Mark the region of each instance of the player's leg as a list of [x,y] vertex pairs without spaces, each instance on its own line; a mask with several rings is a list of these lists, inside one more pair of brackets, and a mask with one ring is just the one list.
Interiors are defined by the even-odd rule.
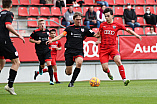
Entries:
[[112,80],[113,80],[113,76],[112,76],[110,71],[108,67],[109,56],[108,52],[110,52],[108,50],[102,51],[100,49],[99,58],[104,72],[107,73],[108,77]]
[[[44,65],[40,65],[39,67],[40,71],[42,68],[42,71],[40,72],[44,73],[49,71],[47,70],[49,69],[45,68],[45,63]],[[39,71],[35,71],[34,78],[35,81],[37,79],[35,78],[39,75]]]
[[51,61],[46,61],[47,65],[50,78],[50,85],[54,85],[53,80],[53,71],[51,63]]
[[6,62],[6,61],[3,56],[0,56],[0,74],[2,70]]
[[124,85],[127,86],[130,81],[131,80],[126,79],[124,66],[122,64],[121,60],[120,55],[116,55],[115,57],[114,55],[114,60],[118,67],[119,71],[120,74],[122,79],[123,79]]
[[83,61],[83,57],[77,57],[76,59],[75,57],[76,66],[73,73],[72,78],[68,86],[69,87],[73,87],[74,85],[73,84],[78,76],[80,72]]

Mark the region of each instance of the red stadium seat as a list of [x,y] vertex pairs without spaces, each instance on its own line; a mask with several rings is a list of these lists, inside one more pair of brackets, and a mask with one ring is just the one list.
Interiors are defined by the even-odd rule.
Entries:
[[64,28],[60,28],[59,30],[59,34],[64,33],[62,32],[66,29]]
[[31,5],[29,2],[29,0],[20,0],[20,5]]
[[157,32],[157,26],[156,28],[156,34]]
[[19,5],[18,0],[12,0],[12,5]]
[[[124,31],[124,35],[132,35],[126,31]],[[133,29],[131,27],[126,27],[131,30]]]
[[49,7],[41,7],[40,10],[40,14],[43,16],[51,16],[50,12]]
[[47,30],[51,31],[49,30],[55,29],[56,31],[56,36],[58,36],[58,33],[56,28],[50,28]]
[[114,0],[106,0],[104,1],[108,2],[109,5],[115,5]]
[[94,7],[94,11],[96,12],[102,7]]
[[46,23],[44,24],[47,26],[49,26],[47,19],[47,18],[42,17],[38,19],[44,19]]
[[141,24],[139,25],[145,25],[144,22],[144,21],[143,17],[137,17],[137,22]]
[[114,21],[119,23],[122,24],[123,24],[123,19],[120,17],[116,17],[115,16]]
[[51,7],[51,14],[54,16],[61,16],[60,8],[58,7]]
[[155,5],[156,4],[155,0],[146,0],[146,4],[149,5]]
[[76,7],[72,9],[74,10],[72,11],[77,12],[75,11],[80,12],[82,13],[82,11],[81,7]]
[[[27,24],[28,27],[38,27],[37,21],[28,21]],[[29,18],[26,20],[36,20],[36,18]]]
[[64,13],[70,8],[68,7],[62,7],[62,15],[66,14]]
[[84,5],[95,5],[93,1],[94,0],[84,0],[85,4],[84,2]]
[[135,4],[134,0],[126,0],[125,2],[126,4],[129,3],[132,5],[136,5]]
[[[50,21],[50,25],[48,26],[59,27],[59,24],[58,26],[59,22],[59,19],[54,17],[52,18],[50,18],[50,20],[54,20],[53,21]],[[57,22],[58,24],[54,23]],[[52,22],[54,21],[55,21],[56,22]]]
[[30,6],[29,11],[30,16],[40,16],[39,12],[37,7],[31,7]]
[[136,0],[136,5],[145,5],[146,4],[144,0]]
[[31,0],[31,5],[42,5],[44,4],[40,4],[40,0]]
[[83,15],[84,17],[87,11],[88,11],[89,7],[84,7],[83,10]]
[[123,35],[123,30],[119,30],[117,34],[118,35]]
[[115,7],[115,15],[123,15],[124,9],[123,11],[123,7]]
[[152,6],[146,6],[146,8],[149,8],[151,12],[151,13],[155,14],[154,7]]
[[93,30],[96,34],[99,30],[99,28],[92,28],[92,32]]
[[137,27],[133,30],[138,34],[141,35],[144,35],[143,28],[141,27]]
[[143,6],[136,6],[135,9],[136,15],[144,15],[144,10]]
[[150,33],[150,27],[145,27],[145,33],[146,35],[149,31]]
[[125,4],[124,0],[115,0],[115,3],[118,5],[125,5]]
[[27,8],[25,7],[19,7],[18,10],[18,15],[21,16],[29,16],[27,10]]

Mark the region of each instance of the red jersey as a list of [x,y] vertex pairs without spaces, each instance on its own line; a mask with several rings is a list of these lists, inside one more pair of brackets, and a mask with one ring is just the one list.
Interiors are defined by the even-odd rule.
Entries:
[[114,47],[116,47],[116,39],[118,30],[126,30],[126,27],[123,25],[116,22],[114,22],[110,24],[106,23],[108,22],[105,22],[101,23],[101,24],[99,28],[100,33],[101,37],[101,40],[100,49],[106,49]]
[[61,47],[61,43],[58,39],[58,41],[53,42],[49,44],[51,49],[51,55],[57,55],[57,50],[56,49],[57,47]]

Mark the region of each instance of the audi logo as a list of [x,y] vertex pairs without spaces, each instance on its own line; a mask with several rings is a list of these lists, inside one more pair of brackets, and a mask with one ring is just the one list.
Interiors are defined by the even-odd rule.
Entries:
[[88,42],[83,41],[84,47],[83,45],[84,51],[84,57],[96,57],[94,56],[99,57],[98,52],[98,46],[95,45],[95,41],[86,41]]

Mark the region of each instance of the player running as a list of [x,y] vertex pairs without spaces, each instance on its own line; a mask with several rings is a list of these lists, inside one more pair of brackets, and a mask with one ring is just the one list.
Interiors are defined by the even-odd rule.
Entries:
[[[124,30],[131,34],[137,36],[135,37],[141,40],[142,39],[141,36],[140,36],[133,31],[127,28],[121,24],[118,23],[113,21],[113,10],[109,8],[107,8],[104,10],[104,14],[107,22],[105,22],[101,23],[100,28],[99,26],[100,36],[101,36],[96,43],[96,44],[100,43],[100,49],[99,56],[102,67],[104,72],[108,74],[108,77],[112,80],[113,80],[113,76],[112,76],[108,67],[109,55],[114,60],[117,65],[118,66],[121,77],[123,80],[125,86],[127,86],[130,81],[131,80],[126,79],[125,72],[124,68],[121,62],[120,55],[117,49],[116,48],[116,39],[118,30]],[[101,44],[100,42],[101,40]]]
[[5,90],[9,92],[9,93],[13,95],[17,95],[14,90],[13,85],[15,79],[17,74],[17,71],[20,65],[20,61],[18,57],[18,53],[12,43],[9,35],[9,31],[11,32],[20,38],[23,42],[24,44],[25,42],[25,41],[23,37],[15,31],[16,30],[12,27],[12,23],[14,16],[15,15],[11,12],[10,11],[12,7],[12,1],[10,0],[2,0],[2,5],[3,9],[0,13],[0,59],[1,57],[0,62],[0,74],[2,69],[3,68],[5,63],[5,59],[10,59],[12,63],[12,65],[10,69],[9,76],[8,80],[9,80],[7,85],[5,86]]
[[[51,56],[52,58],[51,63],[52,67],[54,70],[53,75],[54,73],[54,77],[56,81],[56,84],[61,83],[58,81],[57,74],[57,67],[56,63],[57,51],[59,50],[60,52],[61,48],[61,43],[59,40],[55,42],[53,42],[49,44],[51,49]],[[57,30],[53,29],[51,30],[50,31],[50,38],[52,39],[56,37],[56,31]],[[37,75],[38,77],[39,72],[40,71],[35,71],[34,80],[36,80]],[[48,70],[46,67],[44,70],[43,68],[43,73],[48,72]]]
[[46,45],[46,41],[48,41],[49,34],[49,30],[47,29],[45,29],[45,21],[43,19],[39,19],[38,22],[39,29],[34,30],[32,34],[30,35],[30,39],[28,40],[32,43],[35,43],[36,54],[37,54],[39,62],[40,62],[39,69],[39,74],[42,75],[43,73],[43,69],[45,66],[45,61],[47,64],[48,70],[50,78],[50,85],[54,85],[53,80],[53,71],[51,63],[52,58],[51,57],[51,50],[50,50],[48,45]]
[[75,12],[74,17],[73,15],[74,25],[70,26],[65,29],[63,33],[51,40],[49,40],[49,43],[51,43],[60,39],[65,36],[66,36],[67,41],[66,39],[65,47],[66,49],[64,54],[65,56],[66,69],[65,72],[67,75],[71,75],[72,71],[72,67],[75,61],[76,65],[76,66],[73,73],[72,78],[68,86],[69,87],[74,87],[74,83],[80,72],[81,66],[83,62],[84,53],[83,52],[83,41],[86,37],[90,37],[97,36],[97,34],[94,34],[94,32],[86,27],[84,26],[80,26],[82,18],[82,14],[79,12]]

